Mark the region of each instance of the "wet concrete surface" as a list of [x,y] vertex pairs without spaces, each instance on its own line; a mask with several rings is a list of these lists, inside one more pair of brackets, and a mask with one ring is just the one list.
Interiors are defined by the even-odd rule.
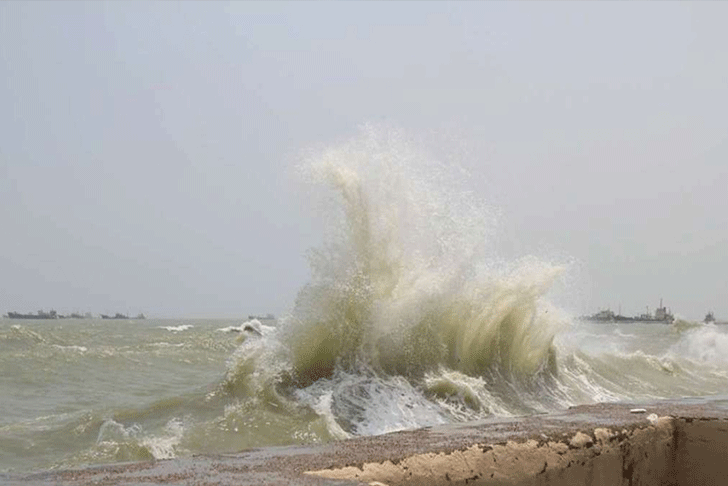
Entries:
[[[328,479],[304,473],[311,471],[333,469],[389,461],[395,464],[412,456],[433,453],[449,453],[485,444],[504,444],[509,441],[567,442],[580,430],[590,434],[597,428],[627,431],[649,427],[649,415],[667,416],[682,420],[728,420],[728,403],[725,399],[693,398],[662,401],[649,404],[600,404],[579,406],[557,413],[510,418],[496,418],[489,420],[440,426],[369,437],[360,437],[321,445],[262,448],[221,455],[201,455],[185,458],[89,467],[83,469],[46,472],[22,476],[0,476],[0,484],[17,486],[40,485],[168,485],[341,485],[364,484],[353,480]],[[632,413],[632,409],[645,409],[643,413]]]

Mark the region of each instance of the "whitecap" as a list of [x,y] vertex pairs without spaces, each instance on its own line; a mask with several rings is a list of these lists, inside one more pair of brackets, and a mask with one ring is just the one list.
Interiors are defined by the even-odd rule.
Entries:
[[172,326],[159,326],[160,329],[164,329],[171,332],[181,332],[185,331],[194,327],[195,326],[188,324],[184,324],[186,325]]

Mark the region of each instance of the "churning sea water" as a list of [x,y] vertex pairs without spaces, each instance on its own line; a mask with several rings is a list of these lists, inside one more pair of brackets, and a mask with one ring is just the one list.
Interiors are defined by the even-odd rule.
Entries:
[[[290,361],[276,361],[276,356],[289,355],[281,338],[285,325],[267,326],[252,322],[263,334],[242,330],[241,320],[183,320],[110,321],[94,320],[19,321],[0,319],[0,472],[21,472],[115,462],[186,456],[198,453],[227,452],[267,445],[304,444],[442,423],[543,412],[594,401],[641,400],[726,393],[728,383],[728,328],[714,325],[604,324],[574,321],[554,338],[551,359],[527,376],[503,366],[488,366],[479,372],[461,371],[443,362],[388,370],[360,356],[338,361],[328,370],[297,372]],[[316,363],[316,356],[305,356],[306,363]]]
[[564,266],[531,258],[503,262],[490,245],[496,213],[462,189],[451,170],[424,155],[413,143],[397,133],[365,129],[359,138],[314,153],[301,164],[302,175],[311,183],[328,226],[323,246],[310,253],[311,279],[300,291],[289,312],[276,322],[232,320],[0,320],[0,472],[18,472],[239,450],[259,446],[313,443],[445,423],[546,412],[584,403],[724,394],[728,388],[728,327],[678,321],[674,324],[601,324],[577,320],[550,302],[547,293],[562,274]]

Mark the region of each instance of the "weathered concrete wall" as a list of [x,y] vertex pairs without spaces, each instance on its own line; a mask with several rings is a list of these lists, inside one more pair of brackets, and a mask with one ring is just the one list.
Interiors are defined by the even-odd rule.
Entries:
[[[609,431],[609,438],[600,441],[591,449],[586,449],[587,455],[580,461],[573,463],[569,457],[566,466],[562,464],[541,476],[535,476],[519,483],[523,485],[590,485],[595,486],[622,485],[626,486],[649,485],[663,485],[671,483],[675,451],[675,428],[677,424],[672,418],[662,417],[656,425],[628,432],[622,431],[618,433]],[[605,435],[604,429],[596,429],[595,436]]]
[[704,486],[713,485],[717,486],[728,485],[728,420],[711,420],[687,418],[677,422],[675,438],[676,446],[676,455],[671,474],[672,484],[679,486],[698,485]]
[[361,466],[312,471],[306,474],[341,480],[347,479],[371,484],[393,486],[416,485],[489,485],[556,486],[578,485],[591,486],[661,486],[728,485],[728,420],[661,417],[651,426],[620,431],[604,428],[595,428],[591,433],[579,432],[561,441],[542,441],[510,442],[500,445],[476,444],[465,450],[448,453],[415,455],[396,462],[366,463]]
[[437,454],[431,453],[412,456],[397,462],[366,463],[359,467],[354,466],[307,472],[313,475],[335,479],[347,479],[370,483],[381,483],[389,486],[412,485],[513,485],[526,486],[569,485],[611,486],[623,484],[631,486],[644,485],[669,484],[674,473],[675,451],[675,424],[671,417],[662,417],[654,424],[628,431],[597,428],[587,433],[580,431],[561,440],[530,440],[523,442],[510,441],[503,444],[475,444],[465,450]]

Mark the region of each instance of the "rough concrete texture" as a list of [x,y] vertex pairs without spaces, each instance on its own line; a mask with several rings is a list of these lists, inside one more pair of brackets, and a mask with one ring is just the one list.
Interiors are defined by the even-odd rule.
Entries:
[[504,445],[474,444],[470,448],[445,453],[428,453],[407,457],[396,464],[390,461],[309,472],[309,474],[338,479],[356,479],[370,484],[375,481],[392,486],[408,484],[427,485],[456,484],[519,484],[523,485],[574,484],[604,485],[633,484],[662,484],[671,474],[675,426],[673,417],[662,417],[657,424],[627,429],[596,428],[588,433],[578,431],[572,436],[560,440],[546,439],[540,441],[531,439],[524,442],[508,441]]
[[321,445],[257,449],[231,454],[95,467],[76,470],[48,472],[20,477],[0,476],[0,484],[15,485],[43,484],[64,485],[153,485],[162,484],[207,485],[354,485],[448,485],[452,484],[523,485],[649,485],[728,484],[728,407],[720,400],[699,399],[688,401],[669,401],[640,406],[645,413],[630,413],[636,406],[628,404],[604,404],[575,407],[560,413],[459,424],[353,439]]

